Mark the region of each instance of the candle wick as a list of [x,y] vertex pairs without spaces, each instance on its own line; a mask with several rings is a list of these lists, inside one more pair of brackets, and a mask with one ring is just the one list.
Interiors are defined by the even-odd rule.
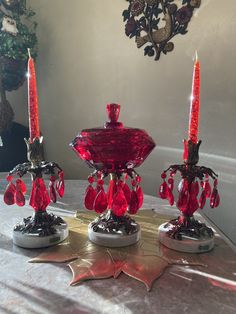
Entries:
[[31,58],[30,48],[27,48],[28,52],[29,58]]

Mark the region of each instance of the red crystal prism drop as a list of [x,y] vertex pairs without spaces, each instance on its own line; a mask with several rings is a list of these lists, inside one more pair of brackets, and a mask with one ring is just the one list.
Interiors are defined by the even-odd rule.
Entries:
[[128,205],[130,202],[131,196],[131,192],[129,187],[127,183],[125,182],[124,182],[122,187],[126,200]]
[[178,192],[181,192],[183,188],[184,180],[183,178],[179,183],[177,188]]
[[98,193],[102,188],[99,184],[97,184],[95,189],[96,193],[97,195]]
[[107,192],[108,208],[111,208],[112,206],[113,198],[117,191],[117,189],[116,180],[111,179],[109,183],[108,191]]
[[13,176],[11,175],[7,175],[6,179],[9,183],[10,182],[13,180]]
[[40,188],[40,185],[39,178],[35,178],[37,179],[33,180],[33,184],[31,192],[29,204],[33,207],[36,211],[41,210],[42,204],[43,193],[42,192]]
[[178,187],[178,192],[183,192],[188,191],[189,186],[188,181],[187,179],[182,179],[179,184]]
[[169,203],[172,207],[174,203],[174,197],[171,189],[167,186],[167,198],[169,202]]
[[35,198],[36,187],[36,183],[35,181],[37,180],[33,180],[31,192],[29,201],[29,205],[35,209],[35,200],[34,202]]
[[192,182],[191,185],[191,192],[196,198],[198,196],[199,190],[199,185],[198,181],[194,181],[196,182]]
[[65,187],[64,182],[64,173],[65,172],[61,171],[59,173],[59,180],[56,184],[56,188],[58,195],[62,198],[64,194]]
[[55,176],[51,176],[50,178],[49,187],[49,192],[50,198],[53,203],[56,203],[57,199],[56,191],[54,186],[56,179],[56,177]]
[[35,188],[34,198],[31,203],[33,208],[34,208],[35,211],[37,211],[41,210],[41,202],[42,196],[38,190],[37,193]]
[[170,190],[173,191],[174,185],[174,180],[171,176],[169,179],[168,177],[168,185]]
[[36,178],[33,182],[33,186],[31,192],[30,198],[29,205],[33,207],[36,211],[41,210],[46,210],[46,208],[49,204],[50,202],[50,198],[47,191],[44,181],[42,178]]
[[214,187],[212,193],[210,201],[210,204],[211,208],[215,208],[219,206],[220,202],[220,197],[218,191],[216,187]]
[[25,198],[21,190],[17,187],[15,197],[15,201],[18,206],[24,206],[25,204]]
[[202,210],[204,208],[206,201],[206,194],[204,190],[203,190],[199,199],[199,206]]
[[23,180],[19,178],[19,179],[16,180],[16,187],[21,190],[22,193],[25,194],[27,190],[26,186]]
[[143,203],[144,196],[143,193],[142,189],[139,185],[136,190],[136,191],[138,198],[138,209],[142,207]]
[[114,196],[111,209],[112,209],[112,212],[117,216],[123,216],[125,213],[127,209],[128,204],[122,188],[120,187],[119,187],[117,192]]
[[89,210],[93,210],[93,207],[95,199],[97,194],[95,190],[92,186],[93,185],[89,185],[86,190],[85,194],[84,203],[85,207]]
[[189,195],[188,210],[187,212],[188,216],[192,216],[195,211],[199,208],[199,204],[198,201],[197,196],[199,192],[199,186],[198,181],[197,181],[190,183],[190,191]]
[[88,182],[91,184],[94,183],[94,178],[91,174],[88,178]]
[[131,198],[128,211],[131,214],[136,214],[139,208],[139,201],[138,196],[136,192],[136,191],[133,190],[131,193]]
[[57,199],[56,191],[53,183],[51,184],[49,184],[49,190],[50,198],[53,203],[56,203]]
[[168,186],[166,182],[167,181],[163,181],[163,182],[160,186],[159,190],[159,194],[162,199],[166,199],[168,196]]
[[97,180],[97,184],[101,186],[102,188],[104,184],[104,180],[100,178]]
[[95,200],[94,201],[93,207],[94,209],[97,213],[101,213],[105,211],[107,208],[108,204],[107,197],[104,191],[103,187],[100,187],[100,189],[96,196]]
[[167,178],[165,177],[167,176],[165,170],[163,173],[162,171],[161,178],[163,179]]
[[179,195],[176,205],[179,210],[185,214],[187,214],[188,208],[188,206],[189,194],[187,190],[184,190],[180,192]]
[[211,188],[210,184],[208,180],[207,179],[204,183],[204,187],[203,187],[205,191],[206,195],[206,198],[210,198],[211,196]]
[[8,205],[13,205],[15,202],[16,187],[15,186],[11,181],[7,186],[6,190],[4,194],[4,202]]
[[45,184],[43,179],[41,178],[39,178],[40,186],[41,192],[42,190],[43,197],[42,206],[42,210],[46,210],[47,207],[50,203],[50,198]]

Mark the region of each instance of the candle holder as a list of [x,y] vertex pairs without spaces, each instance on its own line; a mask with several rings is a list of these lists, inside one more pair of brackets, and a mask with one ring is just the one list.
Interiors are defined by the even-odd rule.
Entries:
[[[210,199],[210,205],[213,209],[218,206],[220,202],[220,197],[217,188],[218,181],[217,179],[218,175],[211,169],[204,166],[198,166],[197,164],[199,160],[199,148],[201,141],[195,143],[190,140],[188,141],[184,140],[184,163],[179,165],[172,165],[161,174],[163,181],[160,187],[159,194],[162,199],[168,199],[170,205],[174,205],[174,197],[172,192],[174,187],[174,176],[178,171],[182,178],[178,186],[179,195],[176,204],[181,213],[179,217],[161,225],[158,234],[160,242],[166,246],[174,250],[193,253],[197,253],[209,251],[214,247],[214,234],[212,229],[194,218],[193,214],[198,208],[203,209],[208,198]],[[213,189],[211,187],[209,180],[209,176],[214,180]],[[199,190],[199,182],[200,180],[201,194],[198,200]],[[169,173],[169,177],[166,183],[167,173]]]
[[[203,209],[207,198],[210,198],[210,205],[213,209],[218,206],[220,202],[220,197],[217,188],[218,182],[216,173],[211,169],[204,166],[198,166],[199,156],[199,148],[202,141],[198,141],[198,132],[200,101],[200,64],[196,52],[196,57],[194,66],[192,90],[191,105],[189,123],[189,134],[188,141],[184,139],[184,152],[183,157],[184,163],[180,165],[172,165],[166,170],[161,175],[163,182],[160,187],[159,192],[161,198],[168,199],[171,206],[175,203],[173,193],[174,181],[173,177],[178,171],[182,178],[179,184],[178,189],[179,195],[176,204],[181,213],[179,217],[164,224],[159,227],[159,239],[161,243],[172,249],[185,252],[197,253],[209,251],[214,247],[214,234],[211,228],[207,227],[204,223],[196,220],[193,215],[198,208]],[[210,176],[214,181],[214,186],[212,190],[209,180]],[[199,190],[199,180],[202,191],[198,200]],[[166,183],[167,171],[169,174],[168,183]]]
[[[30,196],[29,205],[34,208],[34,214],[16,225],[13,230],[13,243],[21,247],[28,248],[39,248],[51,246],[61,242],[68,236],[68,228],[66,222],[61,218],[45,211],[51,200],[52,202],[56,203],[57,199],[57,194],[62,198],[64,194],[64,177],[63,170],[54,162],[48,162],[43,160],[43,137],[37,137],[32,140],[25,140],[27,145],[27,154],[29,162],[17,165],[14,169],[10,171],[7,177],[8,185],[4,194],[4,201],[7,205],[11,205],[15,204],[19,206],[25,206],[25,200],[26,186],[22,178],[27,173],[31,174],[32,181],[32,187]],[[48,192],[43,178],[44,174],[50,176]],[[14,185],[14,176],[19,176]]]
[[[137,213],[143,202],[143,192],[140,186],[141,178],[134,169],[142,164],[155,146],[154,142],[148,134],[143,130],[132,128],[124,127],[122,123],[118,121],[120,110],[120,105],[116,104],[108,104],[107,109],[109,120],[102,128],[85,129],[75,138],[71,145],[80,158],[84,160],[87,164],[96,170],[88,177],[89,185],[85,194],[84,204],[87,209],[96,211],[100,216],[88,225],[88,236],[91,241],[99,245],[111,247],[121,247],[130,245],[136,243],[140,237],[140,226],[127,213],[133,215]],[[104,190],[104,178],[109,178],[109,185],[107,191]],[[131,190],[127,183],[130,178],[131,182]],[[94,189],[93,184],[96,185]]]

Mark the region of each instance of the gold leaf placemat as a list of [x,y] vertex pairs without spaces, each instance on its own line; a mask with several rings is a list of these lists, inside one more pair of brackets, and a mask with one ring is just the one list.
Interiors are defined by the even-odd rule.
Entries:
[[137,244],[121,248],[112,248],[102,247],[92,243],[88,240],[87,231],[88,225],[97,215],[92,212],[86,212],[78,211],[75,218],[65,218],[69,226],[69,235],[68,239],[54,247],[48,248],[37,257],[30,260],[31,263],[49,262],[60,263],[68,263],[73,275],[70,285],[74,285],[85,280],[94,279],[99,279],[112,277],[117,278],[122,272],[144,283],[148,291],[150,291],[154,281],[164,273],[167,268],[175,264],[181,265],[206,266],[202,261],[200,254],[192,254],[179,252],[168,249],[159,243],[157,239],[157,230],[158,226],[165,222],[170,220],[170,217],[161,215],[152,210],[142,210],[135,216],[135,220],[141,225],[141,239]]

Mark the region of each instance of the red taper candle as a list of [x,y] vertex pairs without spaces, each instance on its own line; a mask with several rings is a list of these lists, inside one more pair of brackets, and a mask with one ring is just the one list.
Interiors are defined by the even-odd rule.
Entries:
[[40,136],[39,122],[38,103],[37,86],[36,79],[36,75],[34,61],[30,54],[30,50],[28,49],[29,56],[28,63],[28,104],[29,122],[30,140],[32,143],[34,138],[39,138]]
[[196,55],[193,74],[192,89],[191,100],[191,104],[189,120],[189,127],[188,140],[192,141],[195,145],[198,141],[198,132],[199,122],[200,102],[200,63],[198,59],[197,52]]

